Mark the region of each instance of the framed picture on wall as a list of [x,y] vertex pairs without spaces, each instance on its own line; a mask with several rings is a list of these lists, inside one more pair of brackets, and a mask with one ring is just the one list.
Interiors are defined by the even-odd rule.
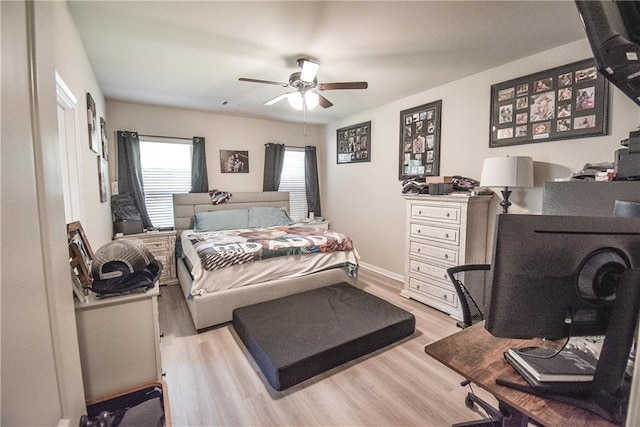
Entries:
[[98,168],[99,187],[100,195],[100,202],[103,203],[107,202],[108,196],[107,191],[107,163],[105,159],[100,156],[97,156]]
[[400,115],[399,180],[414,178],[439,175],[440,149],[440,139],[442,100],[437,101],[402,111]]
[[371,158],[371,121],[360,123],[352,126],[341,128],[336,131],[337,139],[337,163],[340,164],[344,163],[369,162]]
[[609,83],[597,70],[594,59],[588,59],[493,85],[491,91],[490,148],[567,139],[572,139],[604,135],[608,134]]
[[102,158],[107,161],[108,161],[108,149],[107,128],[105,119],[101,117],[100,120],[101,138],[102,154]]
[[249,158],[248,151],[226,150],[220,150],[220,161],[221,173],[249,173]]
[[89,145],[91,150],[96,153],[99,153],[100,148],[100,144],[98,132],[98,126],[96,112],[96,106],[94,101],[90,93],[86,94],[87,109],[88,131]]

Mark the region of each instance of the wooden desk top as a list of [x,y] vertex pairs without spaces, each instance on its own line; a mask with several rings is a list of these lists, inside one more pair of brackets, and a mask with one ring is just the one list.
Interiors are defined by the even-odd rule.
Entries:
[[523,340],[496,338],[485,329],[482,322],[429,345],[425,346],[425,353],[489,392],[499,400],[511,406],[532,419],[546,426],[602,426],[611,427],[615,425],[590,412],[574,406],[543,398],[496,384],[496,378],[502,378],[525,385],[525,381],[508,363],[503,356],[504,352],[511,347],[524,347],[528,345],[540,345],[541,340]]

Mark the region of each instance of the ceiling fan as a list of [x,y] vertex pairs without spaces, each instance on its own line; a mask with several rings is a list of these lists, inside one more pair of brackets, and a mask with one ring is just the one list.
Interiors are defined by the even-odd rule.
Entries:
[[319,68],[319,64],[306,58],[299,58],[297,64],[301,70],[290,75],[288,83],[279,82],[247,78],[239,78],[240,81],[267,84],[293,88],[296,90],[285,93],[265,102],[264,105],[272,105],[287,98],[291,106],[299,110],[306,109],[311,109],[319,105],[326,109],[334,105],[328,99],[318,93],[318,91],[353,89],[367,89],[369,83],[365,82],[347,82],[325,83],[318,83],[316,76]]

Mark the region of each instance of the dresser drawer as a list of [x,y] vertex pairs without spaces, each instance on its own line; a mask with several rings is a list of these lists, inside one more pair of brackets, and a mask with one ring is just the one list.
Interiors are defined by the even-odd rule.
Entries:
[[164,253],[168,254],[170,251],[169,243],[170,245],[169,239],[165,238],[157,238],[152,239],[144,239],[143,241],[148,250],[155,255]]
[[461,213],[460,212],[460,208],[456,206],[445,206],[423,205],[412,205],[411,212],[411,218],[413,219],[434,221],[445,222],[455,224],[460,224]]
[[436,286],[411,277],[409,280],[409,288],[415,291],[425,295],[438,302],[454,308],[458,307],[457,296],[453,291]]
[[440,262],[451,265],[457,265],[459,257],[458,256],[458,251],[450,249],[434,246],[415,241],[410,241],[410,251],[411,255],[427,257]]
[[418,260],[414,259],[410,259],[409,266],[410,272],[413,273],[423,274],[432,278],[445,281],[445,283],[450,280],[448,276],[445,268],[441,267]]
[[410,232],[412,237],[419,237],[453,245],[459,245],[459,230],[421,224],[412,223]]

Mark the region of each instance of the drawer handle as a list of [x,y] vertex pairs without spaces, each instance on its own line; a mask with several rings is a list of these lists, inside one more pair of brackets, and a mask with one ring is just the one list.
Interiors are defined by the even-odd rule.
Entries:
[[420,211],[419,209],[418,214],[421,215],[422,213],[421,209]]
[[448,299],[446,293],[444,296],[445,301],[446,300]]
[[449,234],[447,233],[445,233],[445,238],[449,238]]
[[421,229],[417,229],[417,233],[420,234],[421,233]]
[[421,252],[421,248],[418,247],[416,250],[416,252],[420,253]]
[[448,254],[445,254],[444,257],[445,259],[449,259]]
[[447,219],[448,218],[450,217],[450,213],[448,211],[446,214]]
[[416,266],[415,270],[419,272],[420,270],[420,266]]

